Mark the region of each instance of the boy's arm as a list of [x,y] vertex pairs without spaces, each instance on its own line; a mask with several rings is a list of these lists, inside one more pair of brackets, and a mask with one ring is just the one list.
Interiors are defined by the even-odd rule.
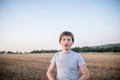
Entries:
[[89,80],[90,78],[90,74],[86,66],[87,65],[84,65],[80,67],[80,70],[82,74],[79,80]]
[[54,64],[50,64],[50,65],[47,72],[47,76],[49,80],[55,80],[54,72],[55,70],[55,65]]

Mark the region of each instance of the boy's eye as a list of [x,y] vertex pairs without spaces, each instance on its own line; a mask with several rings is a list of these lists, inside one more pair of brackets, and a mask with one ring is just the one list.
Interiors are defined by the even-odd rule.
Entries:
[[65,40],[70,41],[71,41],[71,39],[63,39],[63,41],[67,41]]
[[71,41],[71,39],[66,39],[69,41]]
[[65,39],[62,40],[65,41]]

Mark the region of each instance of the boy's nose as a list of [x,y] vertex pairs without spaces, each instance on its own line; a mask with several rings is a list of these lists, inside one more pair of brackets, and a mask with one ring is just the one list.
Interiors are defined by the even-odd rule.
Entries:
[[65,43],[68,43],[67,39],[66,41],[65,39]]

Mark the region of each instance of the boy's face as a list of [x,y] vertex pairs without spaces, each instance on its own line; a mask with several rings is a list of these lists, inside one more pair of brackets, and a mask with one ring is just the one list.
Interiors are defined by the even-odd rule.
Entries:
[[64,51],[70,50],[73,43],[71,36],[63,36],[60,42],[61,45],[63,50],[66,50]]

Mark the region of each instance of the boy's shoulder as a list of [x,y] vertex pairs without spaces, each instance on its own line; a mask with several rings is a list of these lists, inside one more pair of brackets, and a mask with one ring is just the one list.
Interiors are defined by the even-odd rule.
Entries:
[[75,53],[79,54],[78,53],[72,50],[70,52],[77,54]]
[[58,54],[62,53],[62,50],[59,51],[55,53],[54,54],[54,55],[58,55]]
[[77,56],[81,56],[81,54],[77,52],[71,50],[71,54]]
[[[80,55],[80,53],[70,50],[70,52],[68,53],[76,55]],[[57,55],[63,53],[61,49],[60,51],[56,52],[55,54]]]

